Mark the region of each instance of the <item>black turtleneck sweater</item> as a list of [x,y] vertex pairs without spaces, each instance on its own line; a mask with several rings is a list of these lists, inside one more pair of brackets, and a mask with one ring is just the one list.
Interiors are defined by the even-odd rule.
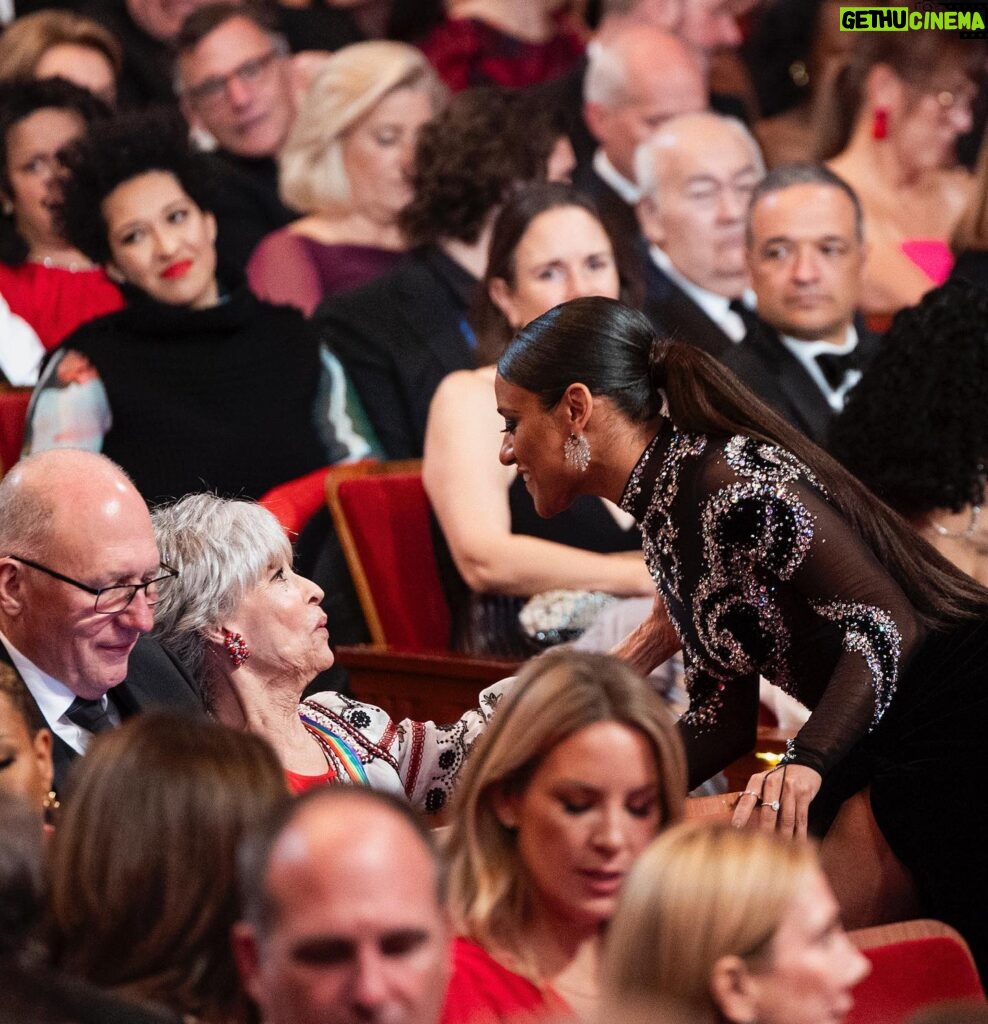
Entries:
[[318,344],[298,311],[261,302],[241,288],[230,299],[204,311],[166,305],[138,296],[124,309],[86,324],[67,339],[60,348],[82,353],[92,362],[105,387],[113,420],[101,449],[130,474],[143,497],[154,503],[208,488],[226,496],[258,497],[273,486],[316,469],[327,461],[315,425],[320,369]]

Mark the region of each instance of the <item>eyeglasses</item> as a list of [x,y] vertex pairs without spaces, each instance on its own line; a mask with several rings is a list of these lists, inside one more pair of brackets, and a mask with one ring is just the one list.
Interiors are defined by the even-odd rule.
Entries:
[[164,563],[159,563],[165,574],[140,584],[123,584],[100,588],[95,588],[51,569],[32,560],[11,554],[6,556],[58,580],[69,584],[87,593],[95,596],[94,610],[98,613],[111,615],[123,612],[132,602],[139,591],[144,591],[147,604],[152,607],[160,598],[160,588],[168,582],[178,577],[178,570]]
[[193,102],[203,108],[217,106],[224,101],[228,85],[235,80],[245,85],[253,85],[261,80],[276,58],[284,56],[287,51],[285,45],[277,44],[268,52],[244,62],[227,74],[209,77],[198,84],[182,90],[180,94],[186,96]]

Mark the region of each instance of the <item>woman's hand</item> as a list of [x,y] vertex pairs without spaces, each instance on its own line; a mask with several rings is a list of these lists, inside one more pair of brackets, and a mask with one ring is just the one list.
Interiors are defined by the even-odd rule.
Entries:
[[821,787],[822,777],[817,771],[804,765],[787,764],[752,776],[735,809],[732,822],[737,827],[742,827],[753,821],[759,827],[775,831],[785,836],[806,839],[809,805]]

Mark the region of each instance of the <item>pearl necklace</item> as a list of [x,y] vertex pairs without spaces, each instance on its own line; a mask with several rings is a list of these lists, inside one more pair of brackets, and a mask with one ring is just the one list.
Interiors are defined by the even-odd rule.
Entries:
[[85,261],[79,262],[72,259],[66,263],[60,261],[50,256],[45,256],[39,259],[30,259],[30,262],[41,265],[48,269],[62,269],[72,273],[90,271],[95,269],[96,265],[89,261]]

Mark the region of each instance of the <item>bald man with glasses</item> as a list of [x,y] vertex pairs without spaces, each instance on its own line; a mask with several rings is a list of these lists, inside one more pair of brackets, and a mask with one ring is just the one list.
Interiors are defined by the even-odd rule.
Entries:
[[38,454],[18,463],[0,483],[0,659],[15,667],[53,735],[56,788],[74,758],[84,753],[93,735],[150,706],[167,706],[202,714],[201,703],[192,679],[155,641],[143,636],[153,628],[153,606],[178,571],[160,562],[147,506],[123,471],[103,455],[63,448]]

